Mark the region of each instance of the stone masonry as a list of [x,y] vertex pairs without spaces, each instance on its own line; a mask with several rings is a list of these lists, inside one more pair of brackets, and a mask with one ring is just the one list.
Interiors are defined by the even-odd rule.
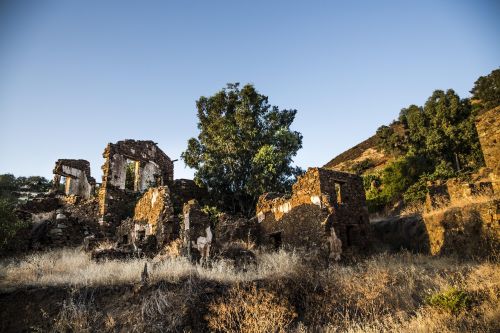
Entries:
[[183,211],[183,237],[184,245],[186,248],[189,256],[193,258],[200,257],[202,261],[206,261],[209,257],[213,238],[213,227],[208,214],[202,211],[198,202],[194,199],[184,204]]
[[90,173],[90,164],[88,161],[81,159],[57,159],[53,172],[54,174],[53,186],[54,190],[58,190],[59,188],[61,177],[65,177],[65,194],[68,196],[74,195],[79,196],[85,199],[89,199],[93,194],[95,188],[96,182]]
[[153,236],[156,238],[156,242],[160,245],[168,243],[178,237],[179,233],[178,228],[178,222],[175,218],[173,212],[173,206],[170,197],[170,192],[167,186],[149,188],[136,203],[133,217],[123,221],[117,229],[117,239],[120,244],[134,244],[139,245],[145,241],[148,237]]
[[479,114],[476,119],[476,126],[486,166],[491,172],[490,176],[495,194],[500,196],[500,106],[499,106],[490,110],[484,111]]
[[[99,193],[99,211],[102,221],[115,226],[125,217],[130,209],[130,203],[134,201],[138,193],[142,193],[150,187],[162,186],[170,184],[173,180],[173,161],[152,141],[123,140],[114,144],[109,143],[103,154],[105,161],[104,165],[102,166],[103,174],[102,184]],[[127,179],[129,167],[133,170],[133,179]],[[130,188],[126,188],[128,182],[134,185]]]
[[293,186],[291,197],[285,197],[270,193],[265,194],[260,197],[256,209],[258,222],[260,223],[263,243],[276,246],[287,245],[299,247],[318,248],[328,252],[330,257],[336,260],[340,257],[338,252],[353,248],[363,249],[367,246],[368,214],[362,180],[359,176],[352,174],[321,168],[310,168]]

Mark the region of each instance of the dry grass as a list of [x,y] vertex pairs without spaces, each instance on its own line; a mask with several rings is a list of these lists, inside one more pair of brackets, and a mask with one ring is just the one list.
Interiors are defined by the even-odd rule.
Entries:
[[92,295],[86,296],[81,295],[78,297],[74,296],[68,299],[63,301],[61,308],[57,316],[53,320],[53,332],[94,332],[93,327],[98,320],[100,319],[101,315],[94,305]]
[[[377,255],[350,265],[337,264],[324,268],[303,260],[304,253],[280,251],[273,253],[258,253],[257,264],[244,271],[237,270],[225,261],[215,262],[210,269],[194,265],[181,257],[166,259],[150,266],[152,288],[144,294],[133,322],[143,323],[152,331],[181,331],[195,312],[199,314],[199,322],[205,320],[205,330],[250,332],[271,331],[268,327],[279,328],[283,331],[314,332],[492,332],[500,330],[500,265],[494,262],[466,261],[445,257],[432,257],[407,253]],[[89,286],[116,285],[122,283],[139,283],[145,260],[113,261],[98,263],[91,261],[88,255],[76,250],[61,250],[29,256],[17,262],[3,263],[0,269],[2,287],[59,285],[64,286]],[[81,331],[104,329],[95,325],[96,320],[108,328],[118,324],[112,318],[120,318],[119,313],[102,313],[97,320],[91,296],[84,299],[67,300],[55,321],[61,329]],[[445,292],[451,288],[459,290],[472,300],[469,307],[454,312],[434,306],[428,301],[430,296]]]
[[208,323],[208,327],[215,332],[237,332],[256,333],[279,332],[285,332],[288,327],[297,315],[288,301],[275,293],[264,290],[260,290],[254,285],[248,288],[245,288],[238,284],[231,288],[227,295],[221,297],[209,306],[210,313],[207,317]]
[[25,286],[91,286],[139,283],[144,266],[147,262],[151,282],[165,281],[174,282],[187,276],[196,276],[202,279],[224,282],[236,282],[249,281],[271,277],[283,277],[295,271],[300,264],[300,258],[297,253],[281,251],[271,254],[261,253],[257,259],[258,264],[249,268],[244,272],[235,268],[230,261],[220,260],[207,268],[192,264],[185,257],[168,257],[158,262],[145,259],[136,259],[124,261],[110,261],[98,262],[92,261],[89,254],[77,249],[62,249],[43,253],[31,254],[20,260],[0,263],[0,288],[11,288]]
[[[431,258],[419,255],[402,254],[393,256],[381,255],[351,267],[335,267],[324,271],[313,279],[321,289],[320,293],[309,293],[310,301],[306,304],[315,311],[307,311],[304,319],[308,326],[300,325],[297,330],[305,332],[491,332],[500,330],[500,265],[487,262],[462,262],[448,258]],[[454,287],[467,294],[472,301],[472,306],[456,313],[432,306],[428,302],[429,296],[449,290]]]

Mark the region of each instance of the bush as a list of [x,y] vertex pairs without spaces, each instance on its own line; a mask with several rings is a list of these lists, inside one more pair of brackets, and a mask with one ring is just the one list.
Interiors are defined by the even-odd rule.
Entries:
[[356,163],[351,167],[351,171],[355,173],[356,174],[360,175],[367,170],[372,168],[376,165],[375,164],[372,160],[368,158]]
[[381,181],[380,177],[378,175],[374,174],[367,174],[362,177],[363,179],[363,184],[365,191],[369,191],[372,187],[376,187],[376,188],[380,187]]
[[427,300],[428,304],[432,306],[440,308],[455,314],[470,307],[472,302],[471,298],[467,292],[455,288],[451,288],[447,290],[430,296]]
[[218,219],[222,213],[221,211],[216,208],[218,207],[206,205],[202,207],[202,211],[207,214],[208,214],[210,220],[214,226],[217,225],[218,221]]
[[381,190],[376,188],[372,188],[366,192],[366,200],[368,209],[370,213],[380,212],[381,211],[390,203],[391,199],[391,198],[386,195],[386,192],[382,191]]
[[19,230],[26,227],[26,223],[18,219],[14,212],[14,204],[5,199],[0,199],[0,249],[6,246],[12,238],[17,232]]
[[218,332],[285,332],[287,328],[297,315],[290,304],[286,299],[267,291],[258,289],[255,285],[246,289],[240,285],[236,285],[235,287],[231,288],[227,296],[221,298],[215,302],[209,305],[208,325],[211,330]]
[[188,304],[191,300],[191,293],[185,285],[181,290],[175,291],[163,290],[160,288],[153,292],[148,296],[144,298],[141,309],[142,317],[142,322],[150,331],[157,332],[174,332],[181,331],[182,325],[185,325],[184,319],[188,311]]
[[404,200],[405,204],[422,203],[425,201],[428,191],[427,184],[427,180],[423,178],[421,178],[421,179],[409,187],[403,195]]

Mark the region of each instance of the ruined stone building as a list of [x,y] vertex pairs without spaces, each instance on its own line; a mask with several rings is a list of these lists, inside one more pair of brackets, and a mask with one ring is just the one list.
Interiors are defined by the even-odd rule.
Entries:
[[[252,219],[224,214],[218,217],[211,216],[201,209],[209,194],[192,180],[173,178],[174,165],[172,160],[152,141],[123,140],[115,143],[109,143],[102,154],[105,159],[101,187],[95,191],[96,182],[91,176],[89,162],[84,160],[61,159],[57,161],[54,170],[54,190],[49,196],[32,201],[24,207],[26,216],[38,225],[36,237],[40,244],[63,246],[67,243],[73,245],[84,239],[86,247],[105,239],[115,240],[121,255],[132,249],[152,253],[175,240],[182,240],[184,249],[191,257],[207,260],[214,246],[223,249],[223,244],[216,244],[216,239],[223,243],[242,242],[271,245],[277,248],[284,245],[322,249],[334,259],[339,259],[341,252],[351,248],[363,248],[367,246],[367,232],[368,216],[361,178],[355,175],[321,168],[310,168],[293,186],[293,193],[289,198],[269,193],[261,196],[258,203],[256,217]],[[65,189],[62,196],[59,187],[63,176]]]
[[137,197],[137,193],[142,193],[150,187],[167,185],[173,183],[173,161],[152,141],[145,141],[125,140],[114,143],[109,143],[103,154],[105,162],[102,168],[103,173],[102,182],[99,192],[99,213],[102,222],[105,222],[112,226],[117,226],[131,211],[130,203]]
[[170,189],[166,186],[150,187],[136,203],[133,211],[133,215],[123,220],[116,230],[116,238],[119,244],[123,245],[130,244],[147,244],[153,247],[159,245],[166,244],[179,237],[179,225],[178,220],[174,216],[173,205],[170,198]]
[[189,256],[192,257],[193,255],[202,259],[202,261],[206,261],[209,256],[213,238],[213,226],[207,213],[203,212],[199,204],[196,200],[191,200],[183,205],[183,242]]
[[59,189],[61,177],[65,177],[65,194],[68,196],[74,195],[87,199],[93,195],[96,184],[95,178],[91,177],[90,168],[90,164],[88,161],[81,159],[57,159],[53,172],[54,173],[53,186],[55,190]]
[[367,231],[369,221],[362,180],[359,176],[352,174],[321,168],[310,168],[293,186],[292,194],[289,198],[270,193],[262,195],[259,199],[256,211],[261,230],[263,243],[278,247],[283,244],[287,245],[322,249],[329,252],[331,257],[338,258],[340,241],[342,251],[351,248],[365,248],[367,244]]

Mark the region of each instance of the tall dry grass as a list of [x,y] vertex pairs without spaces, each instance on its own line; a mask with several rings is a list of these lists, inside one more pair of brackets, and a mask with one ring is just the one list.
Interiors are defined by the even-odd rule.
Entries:
[[[251,284],[238,284],[222,297],[211,303],[208,321],[211,328],[220,331],[240,331],[234,327],[248,327],[247,332],[262,332],[268,318],[274,318],[275,326],[288,331],[309,332],[490,332],[499,328],[500,265],[489,262],[464,262],[451,258],[438,258],[405,253],[394,255],[379,255],[352,265],[335,265],[322,269],[318,267],[305,266],[283,278],[261,282],[258,290]],[[429,304],[430,296],[445,293],[450,290],[459,290],[472,301],[465,307],[457,307],[455,312]],[[289,322],[293,315],[294,311],[298,312],[300,318],[293,327]],[[262,321],[253,325],[251,313],[258,313]],[[283,312],[283,304],[288,304],[290,312]]]
[[[494,262],[482,261],[467,261],[446,257],[432,257],[407,253],[377,255],[351,264],[336,264],[324,267],[303,259],[306,253],[283,251],[257,254],[257,264],[243,271],[235,269],[226,261],[218,261],[208,268],[199,267],[182,258],[165,259],[156,264],[143,259],[94,263],[87,254],[76,250],[57,250],[49,253],[30,255],[16,262],[3,262],[0,269],[2,287],[37,286],[99,286],[126,283],[139,283],[144,263],[149,262],[150,286],[140,298],[133,325],[142,325],[140,331],[182,331],[194,313],[205,330],[258,332],[269,331],[269,327],[278,328],[282,331],[311,332],[492,332],[500,330],[500,265]],[[55,322],[61,329],[95,331],[103,328],[94,325],[121,325],[112,318],[123,318],[118,309],[112,314],[97,314],[91,298],[66,300]],[[453,311],[429,303],[430,296],[443,294],[453,289],[465,294],[472,302]]]
[[262,253],[257,256],[257,265],[250,266],[243,271],[235,268],[230,261],[218,260],[208,267],[204,267],[193,264],[183,257],[169,257],[157,262],[146,259],[133,259],[125,261],[118,261],[114,260],[101,262],[91,260],[90,255],[78,249],[62,249],[53,251],[28,255],[19,260],[0,262],[0,288],[13,288],[23,286],[91,286],[137,283],[141,282],[141,273],[147,263],[151,282],[165,281],[174,282],[188,276],[195,276],[203,279],[229,283],[265,279],[269,277],[282,277],[288,275],[297,270],[300,263],[300,256],[295,252],[287,252],[283,250],[272,254]]

